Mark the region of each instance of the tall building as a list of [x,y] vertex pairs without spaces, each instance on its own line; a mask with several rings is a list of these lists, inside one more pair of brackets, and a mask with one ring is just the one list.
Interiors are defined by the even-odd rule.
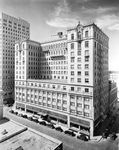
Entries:
[[108,83],[108,42],[109,38],[94,24],[89,24],[84,26],[79,23],[76,27],[68,29],[66,36],[60,31],[57,36],[52,37],[49,41],[45,41],[41,43],[36,42],[29,40],[23,40],[16,42],[15,47],[15,93],[16,107],[24,109],[26,111],[31,111],[35,113],[47,114],[52,119],[62,123],[73,130],[77,130],[90,136],[93,136],[94,130],[97,125],[106,114],[109,106],[108,101],[108,94],[109,90]]
[[24,38],[29,38],[30,36],[30,24],[26,21],[20,18],[16,18],[3,13],[0,13],[0,86],[2,89],[4,93],[3,98],[5,100],[9,99],[14,98],[14,53],[15,41]]

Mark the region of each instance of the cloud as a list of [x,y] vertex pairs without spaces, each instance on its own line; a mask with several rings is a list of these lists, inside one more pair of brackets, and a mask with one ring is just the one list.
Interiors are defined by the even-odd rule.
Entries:
[[102,16],[101,17],[96,19],[96,22],[98,26],[102,28],[106,28],[110,30],[119,30],[119,16],[117,16],[113,14],[114,15],[110,15]]
[[[95,0],[73,0],[73,2],[70,0],[59,0],[53,11],[49,14],[49,18],[46,21],[46,23],[50,26],[56,27],[59,28],[64,28],[74,26],[78,23],[79,19],[83,24],[86,24],[90,22],[95,22],[98,26],[102,28],[106,28],[110,30],[118,30],[119,19],[118,14],[119,16],[119,12],[118,7],[109,5],[107,7],[106,5],[106,1],[104,6],[102,6],[102,0],[101,1],[97,0],[93,1]],[[111,1],[109,0],[107,1],[111,3]],[[96,4],[101,4],[99,5]],[[115,1],[117,0],[113,0]]]
[[77,24],[78,22],[78,20],[74,19],[66,18],[62,18],[58,17],[60,18],[56,18],[52,20],[48,21],[46,21],[48,25],[55,27],[64,28],[71,27]]
[[76,25],[78,22],[77,18],[76,17],[73,13],[72,11],[71,13],[71,8],[70,8],[68,0],[60,0],[58,3],[58,4],[55,8],[49,20],[46,21],[47,24],[54,27],[66,28],[67,27]]
[[114,24],[114,25],[108,27],[109,30],[118,30],[119,32],[119,22],[118,24]]

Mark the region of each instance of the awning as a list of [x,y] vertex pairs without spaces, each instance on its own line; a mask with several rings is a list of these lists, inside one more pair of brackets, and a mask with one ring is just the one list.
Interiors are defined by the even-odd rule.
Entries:
[[16,106],[18,107],[25,108],[25,104],[16,102]]
[[40,112],[36,114],[39,115],[46,116],[47,114]]
[[80,130],[80,133],[82,133],[86,135],[90,135],[90,133],[84,130]]
[[67,119],[63,118],[62,117],[51,114],[49,116],[53,117],[60,120],[67,121]]

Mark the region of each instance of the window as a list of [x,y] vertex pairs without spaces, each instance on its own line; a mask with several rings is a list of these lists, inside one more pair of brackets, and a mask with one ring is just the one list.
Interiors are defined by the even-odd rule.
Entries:
[[63,111],[67,111],[67,108],[65,107],[63,107]]
[[81,103],[77,103],[77,107],[82,107],[82,104]]
[[66,103],[68,102],[63,100],[63,104],[68,104]]
[[87,102],[89,101],[89,97],[84,97],[84,101],[88,101]]
[[73,63],[74,62],[74,58],[71,58],[71,62]]
[[89,62],[89,57],[85,57],[85,62]]
[[74,49],[74,43],[71,43],[71,49]]
[[71,71],[71,75],[74,75],[74,71]]
[[74,34],[71,34],[71,40],[74,40]]
[[85,76],[89,76],[89,71],[85,71]]
[[84,116],[89,117],[89,113],[84,112]]
[[82,112],[81,111],[77,111],[78,116],[79,115],[82,115]]
[[79,62],[81,62],[81,57],[80,57],[76,60]]
[[81,91],[81,87],[77,87],[77,90],[78,92]]
[[74,52],[71,52],[71,57],[74,57]]
[[81,64],[78,64],[77,68],[80,69],[81,69]]
[[81,78],[79,78],[78,77],[77,82],[81,82]]
[[78,71],[77,74],[78,75],[80,76],[81,75],[81,71]]
[[71,107],[72,106],[75,106],[75,103],[74,102],[70,102]]
[[89,109],[89,105],[84,105],[85,110],[86,109]]
[[71,87],[71,91],[74,91],[74,87]]
[[85,69],[89,69],[89,64],[85,64]]
[[89,41],[85,41],[85,46],[86,48],[89,47]]
[[71,109],[70,110],[71,113],[75,113],[75,110]]
[[74,69],[74,65],[71,65],[71,69]]
[[85,78],[85,83],[89,83],[89,79],[87,78]]
[[89,54],[89,50],[85,50],[85,56],[88,56]]
[[66,86],[63,86],[63,90],[66,90]]
[[74,78],[71,78],[71,82],[74,82]]
[[78,43],[78,50],[82,49],[81,48],[81,43]]
[[85,88],[85,92],[88,93],[89,93],[89,89],[87,88]]
[[89,32],[87,31],[85,31],[85,37],[88,37]]
[[78,50],[78,55],[81,55],[81,50]]

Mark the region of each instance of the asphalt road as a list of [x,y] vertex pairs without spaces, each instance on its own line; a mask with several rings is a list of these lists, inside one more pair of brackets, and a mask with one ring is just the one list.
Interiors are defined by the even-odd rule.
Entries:
[[80,140],[75,137],[71,137],[62,133],[59,132],[54,129],[51,129],[45,126],[39,125],[39,124],[23,118],[15,115],[8,112],[8,108],[6,107],[4,107],[4,117],[6,117],[13,120],[26,126],[34,129],[37,131],[38,131],[50,136],[63,142],[63,149],[66,150],[98,150],[100,149],[96,143],[89,142],[85,142]]

